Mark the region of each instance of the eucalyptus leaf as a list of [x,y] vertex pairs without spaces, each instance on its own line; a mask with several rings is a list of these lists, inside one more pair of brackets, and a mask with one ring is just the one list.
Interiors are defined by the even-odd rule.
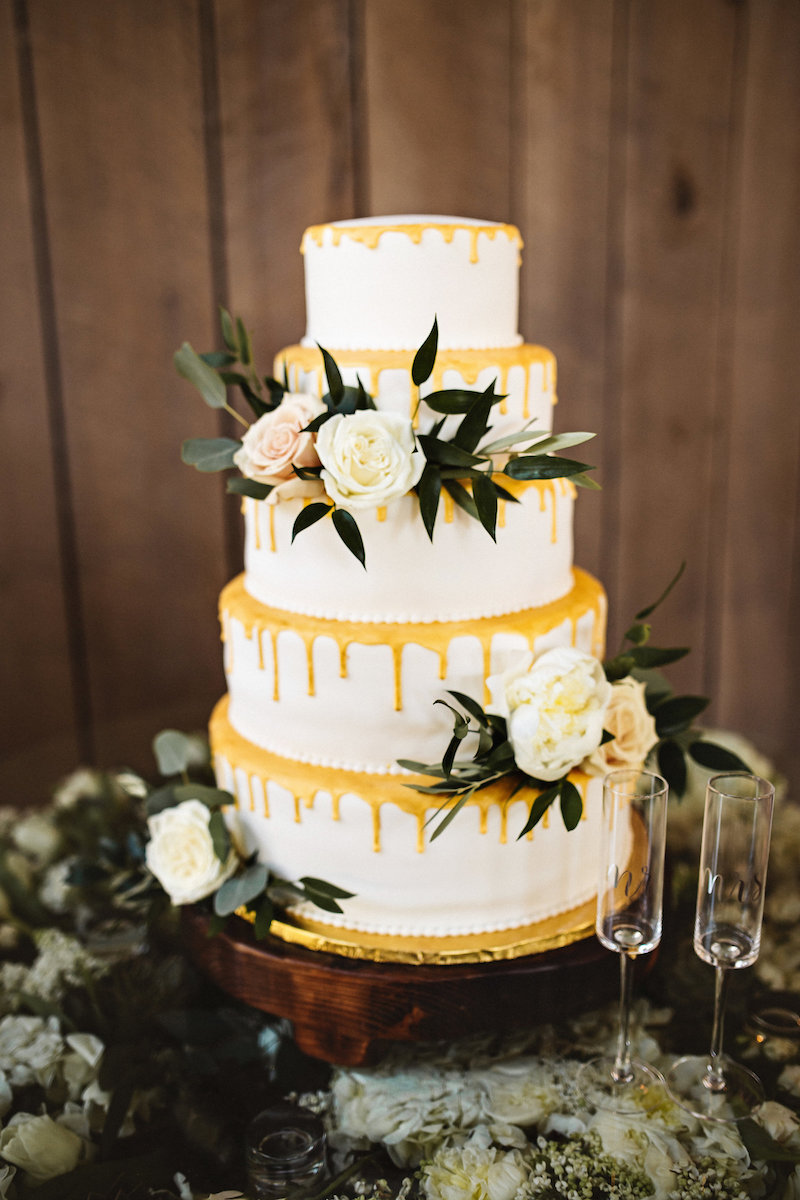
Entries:
[[313,503],[302,509],[295,520],[293,525],[291,541],[293,542],[300,532],[301,532],[329,514],[332,510],[332,505],[322,502]]
[[228,478],[226,482],[226,489],[228,493],[247,496],[256,500],[264,500],[271,492],[274,486],[246,477],[233,476]]
[[212,408],[226,408],[227,398],[225,386],[216,371],[206,364],[188,342],[184,342],[173,358],[174,364],[179,374],[194,386],[200,393],[205,402]]
[[241,442],[228,438],[197,438],[185,440],[182,445],[181,456],[183,462],[196,467],[201,472],[209,473],[227,469],[234,466],[234,455],[241,447]]
[[152,745],[153,751],[160,774],[164,776],[169,776],[179,774],[187,770],[191,764],[196,761],[196,739],[177,730],[168,729],[162,731],[155,736]]
[[435,315],[430,332],[423,343],[416,352],[412,365],[412,380],[415,386],[420,387],[431,375],[435,362],[438,346],[438,323]]
[[247,905],[266,890],[270,874],[264,864],[256,863],[243,872],[224,882],[214,896],[214,911],[221,916],[231,915],[239,908]]
[[177,791],[173,785],[169,785],[151,792],[148,796],[145,803],[145,810],[148,817],[153,816],[178,803],[175,792]]
[[351,513],[344,509],[334,508],[332,520],[337,533],[349,551],[356,557],[363,567],[366,567],[363,541],[357,524]]

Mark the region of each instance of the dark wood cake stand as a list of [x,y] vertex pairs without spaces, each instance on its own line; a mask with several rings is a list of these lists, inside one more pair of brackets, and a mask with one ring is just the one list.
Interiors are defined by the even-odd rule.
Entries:
[[303,1052],[328,1062],[351,1066],[367,1064],[379,1057],[383,1044],[392,1041],[439,1041],[481,1032],[501,1032],[551,1021],[595,1007],[615,997],[618,987],[618,958],[590,936],[559,949],[507,960],[438,966],[366,961],[290,944],[271,935],[257,943],[248,923],[237,919],[215,937],[208,937],[208,917],[188,908],[182,918],[188,952],[200,968],[226,993],[262,1011],[291,1020],[296,1043]]

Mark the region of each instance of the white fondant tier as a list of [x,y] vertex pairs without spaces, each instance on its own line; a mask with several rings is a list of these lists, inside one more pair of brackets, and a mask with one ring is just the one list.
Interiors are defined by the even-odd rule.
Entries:
[[[220,784],[236,795],[237,809],[229,818],[246,854],[254,851],[277,874],[292,881],[306,875],[320,877],[356,893],[341,916],[323,914],[326,925],[400,937],[445,937],[497,931],[529,925],[583,904],[596,893],[602,805],[602,780],[574,777],[584,799],[584,819],[569,833],[556,810],[529,835],[518,840],[535,793],[520,793],[508,802],[508,789],[476,793],[442,835],[432,843],[424,824],[435,812],[428,799],[391,778],[308,768],[255,750],[229,730],[223,701],[212,718],[211,733]],[[306,915],[321,919],[319,911],[304,907]]]
[[[486,390],[494,382],[496,395],[506,397],[495,405],[485,442],[516,432],[527,426],[537,434],[549,434],[552,424],[552,408],[556,401],[556,365],[554,356],[544,347],[524,344],[510,349],[439,351],[431,377],[418,389],[412,380],[411,372],[414,356],[411,351],[342,350],[327,346],[335,358],[345,384],[354,387],[361,383],[380,410],[412,418],[419,432],[426,433],[440,416],[424,404],[425,395],[444,389]],[[285,348],[276,357],[274,364],[275,378],[288,379],[290,390],[322,396],[328,389],[321,352],[318,348],[299,345]],[[449,416],[444,424],[442,436],[450,438],[461,418]],[[419,395],[423,399],[417,409]]]
[[452,733],[452,715],[434,701],[450,690],[463,692],[481,703],[487,701],[486,677],[506,670],[520,654],[532,649],[536,655],[554,646],[574,645],[601,658],[604,648],[606,604],[602,587],[585,572],[575,572],[575,583],[566,596],[554,603],[497,618],[458,622],[409,624],[357,623],[303,617],[253,602],[241,576],[226,587],[219,600],[230,701],[229,718],[235,730],[256,746],[308,763],[369,772],[395,772],[398,757],[427,762],[438,762]]
[[310,228],[304,235],[307,328],[304,343],[332,348],[417,349],[428,335],[434,314],[439,322],[439,345],[443,348],[511,347],[522,342],[518,332],[518,270],[522,239],[514,226],[450,217],[408,215],[342,221]]
[[499,501],[497,540],[443,494],[432,543],[422,524],[417,496],[407,495],[382,508],[356,514],[366,553],[366,571],[341,542],[327,517],[302,532],[292,541],[292,527],[304,503],[300,498],[272,503],[244,499],[246,590],[265,605],[307,615],[343,620],[393,622],[457,621],[495,616],[547,604],[567,594],[572,586],[574,484],[565,479],[516,483],[501,475],[496,478],[519,502]]

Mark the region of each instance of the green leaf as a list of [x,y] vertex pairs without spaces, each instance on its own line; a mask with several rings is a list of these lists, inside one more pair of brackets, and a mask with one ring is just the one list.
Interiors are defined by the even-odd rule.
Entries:
[[675,575],[657,600],[635,614],[635,620],[641,621],[648,617],[667,597],[679,580],[684,572],[686,563],[684,559]]
[[594,468],[586,464],[569,459],[556,456],[552,457],[544,455],[514,457],[505,467],[503,472],[511,478],[521,480],[528,480],[564,478],[577,475]]
[[155,790],[148,795],[145,804],[145,810],[148,817],[153,816],[178,803],[175,793],[175,788],[172,784]]
[[252,365],[253,358],[252,353],[252,345],[250,336],[241,318],[237,318],[236,324],[237,334],[238,350],[240,361],[246,366]]
[[224,882],[214,896],[214,911],[221,916],[231,915],[239,908],[247,905],[266,890],[269,878],[269,871],[264,864],[254,863],[243,872]]
[[274,485],[269,485],[247,477],[234,476],[227,479],[226,484],[226,489],[228,493],[247,496],[257,500],[264,500],[273,489]]
[[344,386],[338,366],[330,353],[317,343],[322,354],[330,399],[334,407],[338,407],[344,396]]
[[449,689],[449,693],[480,725],[487,726],[487,717],[481,705],[469,696],[459,691]]
[[434,527],[440,500],[442,482],[440,469],[435,465],[427,462],[416,488],[420,507],[420,513],[425,528],[430,540],[433,541]]
[[780,1143],[773,1139],[766,1129],[751,1118],[747,1118],[738,1122],[736,1127],[740,1133],[751,1159],[758,1162],[783,1162],[800,1163],[800,1150],[796,1145],[792,1146],[785,1143]]
[[527,430],[523,429],[515,433],[509,434],[494,441],[483,448],[485,452],[492,453],[512,447],[530,443],[529,450],[534,451],[538,454],[555,453],[595,438],[595,434],[586,432],[567,432],[559,434],[548,435],[542,431]]
[[[453,806],[448,809],[444,817],[436,827],[431,835],[431,841],[436,840],[447,828],[461,810],[476,789],[470,788],[461,794]],[[442,812],[441,807],[437,812]]]
[[492,387],[477,397],[475,401],[460,423],[451,443],[471,452],[475,450],[479,442],[486,434],[492,407],[502,398],[494,393],[492,383]]
[[182,445],[181,454],[182,461],[187,464],[195,466],[199,471],[208,473],[226,469],[234,466],[234,455],[241,447],[241,442],[227,438],[198,438],[185,440]]
[[152,746],[159,772],[162,776],[169,776],[179,774],[187,770],[196,760],[196,739],[177,730],[167,729],[157,734],[153,741]]
[[568,831],[574,830],[580,822],[583,811],[583,803],[581,795],[577,787],[569,779],[564,779],[561,785],[561,797],[560,804],[562,817],[565,826]]
[[332,519],[334,527],[340,538],[347,548],[361,564],[365,568],[365,554],[362,537],[355,519],[349,511],[339,508],[334,508]]
[[454,734],[459,740],[463,740],[467,735],[469,731],[469,727],[468,722],[461,713],[446,701],[438,697],[434,702],[434,706],[441,705],[445,707],[453,714],[454,720]]
[[679,660],[689,653],[689,647],[665,648],[659,648],[647,646],[637,646],[630,651],[630,656],[637,667],[644,669],[651,669],[657,667],[664,666]]
[[229,350],[235,354],[238,354],[238,349],[233,321],[229,313],[225,308],[220,306],[219,314],[223,337],[225,344]]
[[236,355],[226,352],[208,352],[200,354],[200,358],[207,365],[215,369],[227,367],[233,364],[237,361]]
[[219,808],[212,810],[209,820],[209,829],[215,854],[220,862],[226,863],[230,854],[231,844],[230,834],[222,813]]
[[422,402],[432,411],[446,415],[453,415],[467,413],[474,403],[477,395],[476,390],[462,389],[443,389],[426,394],[421,398]]
[[580,487],[589,490],[599,491],[603,488],[597,480],[583,473],[570,476],[572,482],[576,487]]
[[438,323],[436,317],[434,317],[433,325],[427,337],[416,353],[412,365],[412,380],[415,386],[419,387],[429,378],[433,370],[438,346]]
[[193,783],[175,785],[172,790],[175,796],[175,802],[180,803],[189,799],[197,799],[211,809],[215,809],[234,804],[234,798],[231,793],[219,788]]
[[427,460],[443,466],[468,467],[479,465],[485,462],[485,458],[475,455],[451,442],[424,434],[420,434],[418,440]]
[[476,520],[480,520],[474,500],[472,496],[458,481],[450,479],[446,479],[442,481],[445,489],[457,505],[461,508],[471,517]]
[[525,836],[536,826],[552,803],[557,799],[561,791],[561,786],[560,782],[542,792],[534,799],[529,812],[528,820],[518,836],[518,840]]
[[687,695],[669,698],[658,704],[652,714],[655,718],[657,734],[661,737],[671,737],[689,728],[695,718],[708,707],[709,699],[704,697]]
[[303,883],[303,894],[305,898],[317,907],[327,912],[334,913],[342,913],[343,910],[335,898],[326,891],[316,887],[314,881],[300,882]]
[[636,645],[643,645],[648,642],[651,634],[651,626],[648,624],[636,623],[627,630],[624,635],[624,639]]
[[308,887],[319,893],[338,899],[345,899],[352,898],[355,894],[329,882],[318,878],[305,876],[298,881],[305,887]]
[[498,503],[496,490],[490,476],[480,474],[473,478],[473,496],[480,521],[494,541],[496,538],[496,528]]
[[666,739],[658,743],[657,750],[657,758],[661,775],[665,778],[670,788],[677,796],[682,797],[686,791],[687,773],[684,752],[678,743],[670,739]]
[[274,915],[274,907],[270,898],[265,894],[255,908],[254,933],[256,940],[262,940],[268,935]]
[[184,342],[173,358],[174,364],[179,374],[197,388],[205,402],[212,408],[224,408],[227,402],[226,389],[217,372],[205,363],[188,342]]
[[715,743],[704,740],[699,740],[692,743],[689,748],[689,755],[697,764],[712,771],[751,771],[749,765],[733,752]]
[[332,506],[323,502],[313,503],[302,509],[295,520],[293,525],[291,542],[293,542],[298,534],[329,514],[332,510]]

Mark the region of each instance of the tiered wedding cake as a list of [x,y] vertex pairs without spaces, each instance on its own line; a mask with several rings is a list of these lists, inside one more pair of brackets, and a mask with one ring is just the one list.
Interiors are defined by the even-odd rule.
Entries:
[[[397,765],[399,759],[439,762],[452,731],[452,714],[434,701],[453,690],[487,703],[487,682],[526,653],[573,646],[601,658],[606,628],[603,587],[572,564],[573,483],[564,478],[526,480],[495,476],[504,486],[497,502],[496,540],[461,506],[470,496],[445,484],[432,540],[421,517],[418,483],[425,459],[415,438],[432,431],[443,439],[461,417],[450,415],[440,429],[412,379],[413,356],[438,318],[438,354],[420,393],[495,388],[505,398],[492,407],[490,436],[494,441],[525,427],[546,434],[555,398],[555,361],[549,350],[523,343],[516,327],[520,236],[513,226],[450,218],[412,216],[340,222],[308,229],[303,239],[308,325],[304,341],[279,353],[275,373],[286,378],[289,394],[327,392],[322,346],[332,355],[346,384],[372,395],[378,414],[395,413],[395,440],[385,453],[372,408],[348,426],[342,416],[321,425],[327,498],[356,517],[365,566],[349,550],[329,515],[298,531],[294,523],[314,502],[319,479],[297,479],[261,500],[245,497],[245,571],[222,591],[220,606],[228,690],[210,721],[218,783],[235,794],[243,843],[284,878],[319,876],[355,893],[327,923],[358,937],[377,934],[403,945],[525,927],[583,904],[595,893],[601,781],[574,770],[570,776],[583,797],[583,816],[569,833],[556,809],[520,839],[535,793],[526,787],[515,794],[507,778],[475,792],[443,835],[432,842],[430,819],[442,802],[413,789],[416,779]],[[289,407],[306,404],[304,423],[322,411],[321,403],[289,397]],[[304,453],[294,463],[318,462],[315,454]]]

